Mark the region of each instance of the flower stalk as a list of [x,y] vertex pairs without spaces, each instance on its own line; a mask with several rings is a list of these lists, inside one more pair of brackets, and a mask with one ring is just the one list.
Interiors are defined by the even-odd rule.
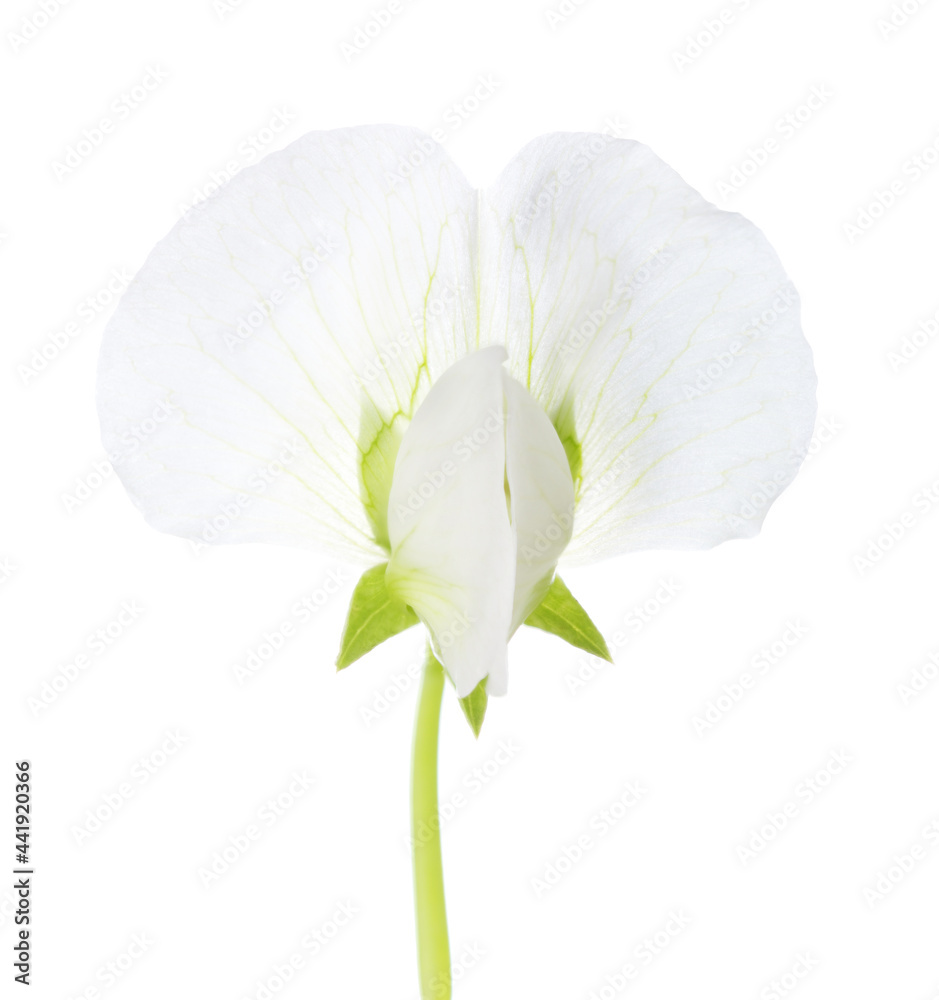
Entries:
[[411,808],[413,861],[420,995],[423,1000],[450,1000],[452,994],[450,955],[444,892],[438,806],[438,752],[440,713],[444,683],[443,668],[428,648],[421,684],[413,743]]

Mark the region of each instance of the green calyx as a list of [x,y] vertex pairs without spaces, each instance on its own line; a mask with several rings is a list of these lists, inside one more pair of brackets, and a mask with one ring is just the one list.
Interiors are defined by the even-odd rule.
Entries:
[[341,640],[337,664],[339,670],[346,668],[376,646],[395,635],[417,624],[420,620],[410,607],[390,594],[385,583],[386,562],[365,571],[354,589]]
[[[381,563],[364,572],[354,590],[342,635],[339,654],[336,663],[339,670],[345,669],[379,644],[418,623],[419,619],[412,609],[389,592],[385,580],[387,563]],[[484,679],[467,697],[459,699],[462,710],[474,733],[478,737],[485,714],[488,701]]]
[[[381,643],[418,623],[418,617],[410,607],[389,592],[386,582],[387,563],[381,563],[364,572],[354,590],[342,635],[337,663],[338,670],[345,669]],[[560,578],[556,576],[541,603],[525,620],[526,625],[546,631],[591,654],[612,662],[612,658],[603,636]],[[475,736],[479,736],[488,705],[485,677],[468,696],[459,699],[461,708]]]
[[550,588],[540,604],[523,623],[555,635],[576,647],[610,662],[612,658],[605,640],[587,613],[560,578],[556,575]]
[[486,678],[484,678],[469,695],[459,700],[461,708],[474,734],[478,738],[486,712],[488,701],[488,695],[486,689]]

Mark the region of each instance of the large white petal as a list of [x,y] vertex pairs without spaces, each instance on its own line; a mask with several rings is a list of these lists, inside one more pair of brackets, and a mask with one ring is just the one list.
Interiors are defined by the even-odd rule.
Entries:
[[507,506],[504,390],[502,365],[507,353],[500,347],[492,347],[469,355],[439,378],[423,402],[404,435],[395,466],[388,517],[392,554],[386,577],[390,591],[414,609],[428,627],[436,653],[455,684],[459,697],[466,697],[487,674],[490,693],[504,692],[515,583],[515,544]]
[[[158,244],[125,295],[105,334],[99,370],[99,405],[104,441],[131,496],[154,527],[194,539],[279,542],[314,546],[363,560],[380,554],[359,492],[360,454],[372,447],[393,453],[398,434],[380,433],[386,423],[399,432],[434,378],[475,345],[476,286],[471,252],[476,226],[476,196],[458,169],[429,137],[413,129],[377,126],[310,134],[245,171],[181,222]],[[152,413],[167,410],[173,415],[150,430]]]
[[810,352],[801,333],[798,300],[772,248],[757,228],[740,216],[715,209],[642,144],[603,136],[558,134],[528,144],[483,197],[480,212],[480,338],[508,345],[510,370],[544,406],[563,438],[580,442],[582,461],[574,535],[564,560],[584,561],[645,548],[704,548],[729,538],[756,534],[770,501],[796,473],[813,427],[815,379]]

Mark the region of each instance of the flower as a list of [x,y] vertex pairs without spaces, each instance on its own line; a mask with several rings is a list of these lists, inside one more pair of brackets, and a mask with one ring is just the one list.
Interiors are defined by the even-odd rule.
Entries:
[[571,537],[574,503],[573,477],[564,447],[547,415],[526,389],[502,368],[508,356],[503,346],[493,346],[471,353],[445,371],[422,402],[403,437],[396,459],[387,512],[391,557],[386,575],[388,590],[421,616],[462,699],[485,678],[487,694],[504,694],[507,686],[507,640],[544,599],[552,582],[557,561]]
[[312,133],[248,169],[191,212],[157,245],[130,286],[105,333],[99,369],[99,405],[104,443],[112,452],[161,405],[175,415],[142,436],[117,473],[153,527],[198,541],[264,541],[307,546],[384,569],[369,581],[396,605],[400,628],[421,618],[459,696],[506,692],[508,639],[553,590],[558,562],[581,563],[648,548],[702,548],[757,533],[769,504],[794,477],[809,442],[815,415],[813,364],[800,328],[798,297],[766,239],[749,221],[711,206],[644,145],[607,136],[553,133],[530,142],[487,190],[475,191],[439,145],[416,129],[378,126]]

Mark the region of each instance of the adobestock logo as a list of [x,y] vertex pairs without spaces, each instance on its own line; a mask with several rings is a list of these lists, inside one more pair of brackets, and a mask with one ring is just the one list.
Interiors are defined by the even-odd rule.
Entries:
[[458,130],[485,105],[502,85],[502,81],[491,74],[478,76],[473,88],[447,107],[441,123],[430,128],[427,135],[417,139],[411,151],[398,157],[396,171],[385,173],[385,180],[389,189],[393,189],[413,175],[414,171],[428,161],[449,139],[452,134]]
[[55,673],[43,680],[38,690],[25,701],[34,719],[55,704],[92,665],[95,657],[104,654],[132,628],[144,614],[144,608],[135,600],[126,600],[121,603],[120,609],[114,617],[86,636],[85,649],[75,654],[70,661],[60,666]]
[[318,587],[295,602],[290,609],[290,616],[264,630],[259,640],[245,651],[243,658],[232,666],[232,674],[240,686],[254,677],[272,661],[287,644],[299,635],[300,626],[310,623],[315,617],[349,581],[344,569],[333,569]]
[[810,631],[796,619],[788,621],[781,635],[751,658],[749,668],[722,685],[721,689],[691,721],[696,734],[701,737],[716,727],[758,684],[766,675],[788,655],[789,651]]
[[419,342],[425,333],[435,329],[454,312],[465,285],[448,281],[428,299],[419,310],[415,310],[409,317],[410,327],[403,329],[395,336],[385,341],[379,349],[362,363],[356,362],[350,376],[351,384],[356,387],[363,387],[383,377],[391,377],[389,373],[398,361],[405,356],[409,349],[419,348]]
[[28,360],[17,365],[17,373],[23,385],[28,386],[66,351],[77,338],[105,311],[116,303],[133,278],[133,274],[122,268],[113,268],[107,281],[103,286],[84,297],[75,309],[78,321],[72,320],[48,336],[45,341],[34,348]]
[[258,499],[264,496],[270,487],[274,485],[303,451],[303,440],[298,438],[284,442],[276,457],[254,470],[245,485],[245,490],[218,504],[216,512],[203,521],[199,540],[190,539],[189,544],[193,553],[198,556],[207,551],[209,547],[223,537],[253,505]]
[[179,205],[179,214],[188,221],[193,208],[211,198],[229,181],[247,165],[258,159],[266,148],[294,122],[296,115],[285,106],[272,109],[270,117],[262,126],[239,143],[237,147],[223,165],[210,172],[207,179],[199,186],[193,189],[190,201]]
[[[618,279],[613,289],[613,295],[585,314],[580,323],[570,331],[560,349],[560,355],[571,355],[593,341],[595,336],[609,318],[619,309],[625,306],[634,293],[650,281],[671,258],[671,250],[667,247],[654,247],[649,250],[648,256],[630,277]],[[632,364],[637,364],[653,356],[654,352],[650,344],[644,344],[631,357]]]
[[360,55],[385,31],[395,18],[403,12],[404,8],[403,0],[389,0],[386,6],[371,11],[366,20],[356,27],[350,39],[340,43],[340,50],[347,64],[351,63],[354,58]]
[[56,18],[70,0],[42,0],[31,15],[24,15],[19,23],[19,32],[8,32],[8,40],[14,53],[20,52],[32,41]]
[[903,0],[892,4],[889,13],[877,20],[876,25],[881,35],[882,40],[889,41],[904,27],[908,24],[911,19],[925,7],[929,0]]
[[919,322],[915,330],[904,338],[894,351],[888,352],[887,360],[894,373],[898,372],[918,356],[920,352],[934,341],[939,333],[939,310],[936,311],[926,319]]
[[290,776],[290,784],[275,796],[270,798],[258,808],[252,822],[228,837],[226,844],[214,851],[208,862],[199,868],[197,873],[204,889],[210,889],[252,849],[268,830],[278,824],[281,820],[314,785],[314,779],[305,771],[293,771]]
[[152,93],[158,89],[168,78],[168,73],[158,66],[149,66],[142,78],[112,101],[109,108],[110,116],[102,116],[97,122],[83,130],[80,138],[66,148],[61,160],[52,162],[53,175],[61,182],[73,173],[104,143],[106,137],[114,132],[120,124],[128,120],[132,113],[144,104]]
[[[419,484],[410,490],[405,502],[399,502],[395,508],[395,514],[401,520],[405,522],[421,510],[427,502],[437,494],[458,472],[458,464],[452,459],[445,459],[438,468],[427,473]],[[474,431],[465,435],[452,446],[452,454],[463,463],[468,462],[486,446],[495,435],[502,435],[505,422],[505,415],[501,410],[491,409],[486,418]]]
[[711,17],[705,18],[693,32],[685,37],[683,47],[672,52],[672,60],[677,70],[682,73],[710,49],[724,34],[727,28],[737,22],[738,13],[751,8],[753,0],[733,0],[733,3],[722,8]]

